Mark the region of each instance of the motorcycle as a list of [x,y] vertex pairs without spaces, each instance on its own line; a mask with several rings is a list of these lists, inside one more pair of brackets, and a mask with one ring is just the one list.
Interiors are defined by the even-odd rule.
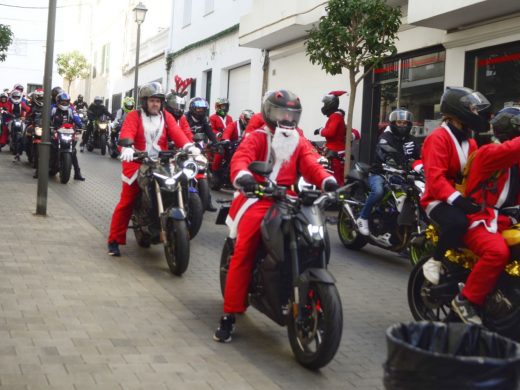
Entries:
[[87,149],[90,153],[96,148],[100,148],[101,155],[105,156],[107,148],[108,138],[109,117],[103,114],[99,119],[95,120],[93,124],[93,131],[87,142]]
[[[279,325],[287,326],[290,345],[297,361],[302,365],[310,369],[319,369],[331,361],[337,351],[342,336],[343,320],[341,300],[335,284],[335,279],[327,269],[330,248],[323,210],[327,202],[335,201],[338,195],[331,193],[324,194],[319,191],[301,191],[297,197],[289,195],[286,188],[278,186],[271,182],[266,188],[261,187],[256,196],[270,198],[275,202],[264,217],[261,227],[262,238],[255,262],[253,274],[249,287],[248,302]],[[229,237],[225,240],[220,262],[220,285],[223,294],[231,258],[233,254],[235,241]],[[272,170],[272,165],[259,161],[249,164],[249,170],[267,178]],[[220,209],[217,223],[223,224],[229,205]]]
[[52,132],[50,160],[49,165],[50,175],[54,176],[59,173],[61,183],[64,184],[68,183],[71,174],[72,164],[72,155],[74,151],[76,137],[76,133],[72,125],[66,124],[57,129],[51,129]]
[[[190,156],[184,152],[160,151],[157,160],[150,158],[146,152],[135,152],[135,161],[141,161],[138,173],[137,181],[141,191],[132,214],[132,227],[137,242],[139,246],[146,248],[153,244],[163,243],[166,260],[170,271],[174,274],[180,276],[187,270],[190,254],[190,239],[196,234],[202,222],[202,206],[200,202],[196,203],[197,194],[190,189],[189,182],[194,179],[197,173],[197,165]],[[190,212],[199,214],[200,221],[190,220]]]
[[41,113],[37,113],[32,123],[26,127],[25,132],[24,143],[24,147],[30,163],[32,163],[33,168],[36,168],[38,160],[38,145],[41,141],[43,132],[42,127],[42,120]]
[[424,178],[422,174],[411,170],[398,169],[385,164],[382,165],[385,188],[385,194],[382,200],[374,207],[369,220],[370,230],[370,236],[364,236],[359,233],[356,221],[366,201],[369,191],[368,183],[369,165],[357,162],[347,176],[348,188],[347,195],[339,212],[337,226],[340,240],[347,249],[360,250],[368,243],[398,253],[407,252],[413,265],[431,251],[431,247],[423,247],[414,240],[422,234],[427,225],[427,216],[418,203],[424,189]]
[[[409,277],[408,286],[408,302],[411,313],[415,320],[440,321],[448,321],[459,320],[457,315],[451,311],[451,301],[459,292],[460,288],[469,275],[478,258],[475,254],[468,249],[463,247],[448,250],[442,262],[440,281],[436,286],[425,279],[422,268],[430,256],[426,256],[415,265]],[[484,326],[493,331],[520,342],[520,247],[508,243],[510,247],[510,260],[496,285],[495,289],[487,298],[482,310],[481,316]],[[430,225],[423,234],[423,240],[434,246],[438,236],[436,227]],[[516,224],[502,234],[517,237],[520,233],[520,224]],[[518,216],[518,205],[515,210]]]
[[83,129],[87,129],[86,128],[88,122],[88,118],[87,109],[85,108],[81,109],[80,108],[77,112],[78,115],[81,120]]
[[[209,170],[208,175],[209,184],[212,190],[218,191],[222,188],[233,189],[230,177],[230,163],[233,156],[241,141],[229,141],[227,142],[220,142],[214,146],[210,146],[212,157],[218,154],[223,156],[218,171]],[[212,160],[208,166],[212,167]]]
[[23,142],[24,126],[24,122],[22,118],[18,117],[13,117],[9,123],[9,127],[10,141],[9,145],[10,151],[13,155],[20,155],[23,151]]
[[[201,200],[203,205],[204,210],[206,210],[210,204],[211,200],[210,187],[209,187],[207,170],[208,172],[208,159],[202,154],[194,158],[198,168],[198,171],[196,176],[197,184],[197,189]],[[206,136],[201,133],[196,133],[193,138],[193,140],[197,146],[203,151],[205,150],[205,142]]]
[[119,136],[121,127],[120,123],[116,125],[110,125],[110,137],[108,145],[109,153],[110,153],[110,157],[114,159],[118,157],[119,155],[118,142],[119,144]]

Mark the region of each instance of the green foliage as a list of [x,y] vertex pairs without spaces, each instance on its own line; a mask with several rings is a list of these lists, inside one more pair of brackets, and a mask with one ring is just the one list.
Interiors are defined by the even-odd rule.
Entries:
[[385,57],[395,54],[397,50],[394,43],[397,38],[397,33],[401,24],[401,10],[386,4],[385,0],[330,0],[326,8],[328,14],[320,18],[319,24],[312,29],[306,42],[306,50],[312,64],[320,64],[326,72],[332,75],[341,74],[343,69],[353,70],[357,74],[364,67],[372,67],[380,64]]
[[78,51],[71,51],[73,52],[63,53],[58,55],[56,60],[58,74],[68,81],[68,86],[67,91],[70,87],[71,82],[78,78],[85,79],[89,76],[89,72],[90,66],[87,61],[85,57]]
[[9,47],[12,42],[13,34],[9,26],[8,25],[0,24],[0,62],[6,61],[5,60],[7,55],[7,51]]

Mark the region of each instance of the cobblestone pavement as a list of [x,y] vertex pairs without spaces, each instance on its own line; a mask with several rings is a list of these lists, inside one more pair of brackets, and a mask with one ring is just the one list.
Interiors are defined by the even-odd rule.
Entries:
[[336,278],[344,309],[344,326],[341,346],[334,360],[319,372],[311,372],[298,365],[292,356],[285,330],[253,309],[239,319],[233,343],[224,345],[215,343],[211,337],[220,315],[222,302],[218,280],[219,253],[226,233],[225,227],[214,225],[215,214],[208,213],[198,236],[192,241],[190,266],[184,277],[174,277],[169,272],[160,246],[142,250],[129,235],[129,245],[122,247],[123,257],[118,259],[106,256],[106,238],[110,217],[120,193],[120,163],[95,153],[80,154],[80,163],[87,182],[62,185],[56,180],[50,182],[48,218],[34,216],[37,183],[26,163],[14,164],[5,152],[0,154],[0,208],[2,216],[0,250],[0,387],[8,389],[223,389],[382,389],[382,365],[386,352],[384,331],[392,323],[411,320],[406,301],[406,283],[410,267],[407,260],[369,246],[359,253],[342,248],[335,227],[330,228],[332,248],[330,269]]

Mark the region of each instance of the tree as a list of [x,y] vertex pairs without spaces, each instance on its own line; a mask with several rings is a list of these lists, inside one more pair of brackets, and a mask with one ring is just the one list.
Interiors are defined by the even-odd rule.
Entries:
[[8,25],[0,24],[0,62],[6,61],[5,60],[7,55],[7,51],[12,42],[13,33]]
[[57,56],[56,63],[58,66],[58,74],[64,78],[68,82],[67,91],[70,89],[70,84],[76,79],[80,78],[85,79],[89,76],[89,72],[90,66],[87,62],[86,58],[78,51],[74,51],[66,53],[60,54]]
[[330,0],[326,8],[327,15],[320,18],[319,24],[311,30],[306,41],[306,52],[312,64],[319,64],[329,74],[334,75],[341,74],[346,69],[349,75],[350,87],[350,96],[347,115],[347,131],[345,143],[345,176],[350,168],[350,144],[352,129],[352,120],[357,87],[364,77],[371,73],[374,68],[381,65],[384,58],[396,54],[397,50],[395,44],[401,23],[401,8],[388,6],[384,0]]

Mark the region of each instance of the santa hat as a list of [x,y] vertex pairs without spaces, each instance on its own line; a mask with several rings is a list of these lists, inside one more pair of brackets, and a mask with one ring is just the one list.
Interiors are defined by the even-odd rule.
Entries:
[[348,91],[344,91],[338,90],[340,91],[332,91],[328,93],[328,95],[332,95],[337,97],[341,96],[348,93],[346,92]]

